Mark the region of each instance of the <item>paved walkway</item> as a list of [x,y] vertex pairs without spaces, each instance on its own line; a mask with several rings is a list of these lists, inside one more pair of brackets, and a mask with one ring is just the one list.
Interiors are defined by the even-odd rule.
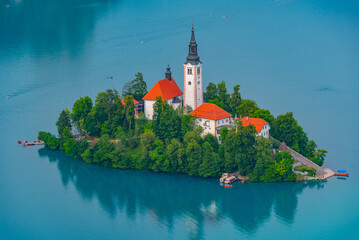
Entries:
[[302,163],[303,163],[303,165],[311,167],[315,169],[316,171],[316,177],[323,179],[325,179],[334,175],[334,172],[331,170],[327,168],[325,169],[316,164],[299,153],[295,151],[289,147],[283,142],[280,146],[279,149],[280,151],[284,151],[285,150],[290,152],[294,159]]

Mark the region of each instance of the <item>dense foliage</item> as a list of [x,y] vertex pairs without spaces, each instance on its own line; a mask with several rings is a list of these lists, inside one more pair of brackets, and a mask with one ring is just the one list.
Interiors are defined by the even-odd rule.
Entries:
[[130,168],[166,172],[187,174],[192,176],[211,177],[218,177],[224,172],[239,172],[239,174],[249,176],[251,181],[273,182],[278,181],[293,181],[297,178],[292,170],[293,158],[288,152],[277,152],[272,150],[279,146],[280,141],[285,141],[290,147],[311,158],[321,166],[327,151],[318,149],[314,141],[308,139],[306,134],[293,117],[292,112],[274,118],[268,110],[260,109],[254,101],[241,98],[239,85],[234,86],[233,93],[228,94],[224,80],[217,85],[210,82],[204,94],[205,101],[211,102],[240,117],[249,116],[263,118],[272,126],[271,133],[276,139],[271,140],[256,136],[256,131],[253,125],[244,128],[240,121],[235,121],[235,127],[231,129],[222,127],[219,139],[209,134],[203,136],[203,131],[202,127],[195,128],[194,118],[186,113],[191,109],[174,108],[160,98],[155,102],[153,120],[147,120],[143,113],[135,117],[134,95],[139,100],[148,92],[142,74],[138,73],[133,81],[127,83],[123,91],[124,105],[117,90],[111,89],[99,93],[94,101],[88,96],[78,99],[74,104],[71,112],[66,109],[62,111],[57,121],[58,137],[45,132],[39,132],[38,138],[45,141],[47,148],[65,150],[66,155],[80,158],[89,163],[93,163],[109,167],[125,169]]
[[270,130],[270,134],[272,138],[272,142],[273,148],[277,149],[280,143],[284,142],[291,148],[321,166],[323,165],[327,151],[323,149],[318,149],[314,140],[309,140],[307,133],[304,132],[303,128],[299,125],[291,112],[274,117],[269,110],[259,108],[255,101],[248,99],[242,99],[240,93],[239,94],[240,85],[235,85],[232,94],[228,94],[225,83],[223,81],[217,85],[213,83],[209,83],[204,94],[204,100],[207,102],[213,103],[229,112],[240,119],[246,116],[263,119],[268,122],[271,128]]
[[313,168],[306,166],[298,166],[294,168],[295,171],[304,172],[302,173],[307,172],[308,174],[306,175],[311,176],[315,176],[316,174],[316,170]]

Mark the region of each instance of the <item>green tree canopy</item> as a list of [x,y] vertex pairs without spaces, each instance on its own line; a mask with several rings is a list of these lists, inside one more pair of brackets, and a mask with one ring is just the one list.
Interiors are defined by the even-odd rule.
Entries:
[[274,117],[270,112],[269,110],[261,109],[258,108],[253,111],[253,112],[249,114],[249,117],[258,118],[262,119],[268,122],[268,123],[272,128],[272,125],[274,121]]
[[202,146],[202,153],[203,151],[202,157],[202,161],[200,165],[199,166],[198,172],[199,176],[206,177],[218,177],[221,175],[222,169],[223,166],[218,154],[216,152],[215,153],[213,148],[209,142],[205,142]]
[[256,156],[255,154],[256,163],[254,168],[252,174],[250,174],[250,180],[253,181],[260,181],[261,177],[265,174],[265,170],[271,165],[274,164],[274,160],[272,158],[272,148],[270,140],[262,137],[263,136],[258,136],[256,142],[255,151],[256,149]]
[[207,85],[206,90],[207,91],[203,93],[204,101],[205,102],[209,102],[209,101],[217,98],[218,96],[218,92],[216,84],[215,84],[211,82]]
[[234,115],[237,113],[237,109],[241,104],[241,95],[239,91],[240,89],[240,85],[238,84],[234,86],[233,91],[233,92],[228,100],[228,109],[231,114]]
[[230,96],[231,95],[227,93],[227,89],[226,86],[225,81],[220,82],[217,86],[218,98],[218,100],[226,104]]
[[256,110],[258,109],[258,107],[255,101],[247,99],[242,99],[239,107],[237,107],[237,110],[239,118],[245,117],[250,115],[251,114]]
[[221,101],[216,98],[215,99],[209,100],[209,104],[210,103],[214,104],[223,109],[224,109],[225,105],[224,102]]
[[126,83],[123,89],[122,94],[123,97],[127,95],[132,95],[134,98],[135,99],[139,101],[147,94],[147,85],[145,81],[143,79],[143,74],[139,72],[136,74],[135,75],[135,79]]
[[72,128],[70,112],[68,109],[64,109],[66,110],[62,110],[59,117],[57,122],[56,123],[57,128],[59,136],[59,137],[63,139],[64,138],[71,137],[71,128]]

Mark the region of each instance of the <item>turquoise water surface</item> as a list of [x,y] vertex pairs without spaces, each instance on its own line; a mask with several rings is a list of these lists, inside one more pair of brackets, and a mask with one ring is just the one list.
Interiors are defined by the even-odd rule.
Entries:
[[[159,0],[148,1],[94,0],[0,0],[0,239],[224,239],[316,239],[359,238],[358,176],[359,62],[359,2],[352,0],[266,0],[181,1]],[[195,26],[199,54],[203,63],[203,76],[205,83],[225,80],[229,89],[240,83],[242,96],[255,99],[260,107],[268,108],[275,116],[291,110],[299,123],[321,148],[328,150],[325,167],[348,170],[352,175],[346,180],[332,178],[325,182],[261,184],[257,183],[235,184],[232,190],[219,187],[218,180],[143,171],[107,169],[67,157],[62,152],[52,151],[39,147],[22,147],[16,143],[18,139],[34,140],[39,129],[56,133],[55,123],[62,108],[71,108],[74,100],[86,95],[94,98],[98,92],[114,87],[119,89],[138,72],[142,72],[149,87],[164,77],[165,67],[170,64],[174,78],[181,88],[183,84],[183,69],[192,22]]]

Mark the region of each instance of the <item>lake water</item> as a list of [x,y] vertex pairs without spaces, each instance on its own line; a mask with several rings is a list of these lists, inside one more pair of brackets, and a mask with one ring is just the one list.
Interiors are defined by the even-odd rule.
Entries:
[[[218,239],[222,238],[243,239],[327,239],[345,238],[354,239],[359,238],[358,175],[359,63],[359,5],[357,1],[331,0],[266,0],[181,1],[59,0],[0,0],[0,239]],[[199,54],[203,63],[203,75],[205,83],[226,80],[228,89],[240,83],[242,96],[255,99],[259,106],[269,109],[275,115],[291,111],[308,134],[322,148],[329,150],[325,165],[333,170],[346,169],[352,174],[347,180],[332,178],[323,183],[236,184],[229,190],[219,187],[217,179],[203,179],[180,175],[162,174],[143,171],[108,169],[92,165],[67,157],[63,154],[38,147],[22,147],[16,143],[18,139],[34,140],[39,130],[56,132],[55,122],[62,108],[71,108],[74,101],[81,96],[95,97],[98,92],[113,87],[119,89],[138,72],[142,72],[149,87],[164,77],[165,67],[170,64],[174,78],[181,88],[183,84],[183,64],[186,56],[192,22],[195,26]]]

